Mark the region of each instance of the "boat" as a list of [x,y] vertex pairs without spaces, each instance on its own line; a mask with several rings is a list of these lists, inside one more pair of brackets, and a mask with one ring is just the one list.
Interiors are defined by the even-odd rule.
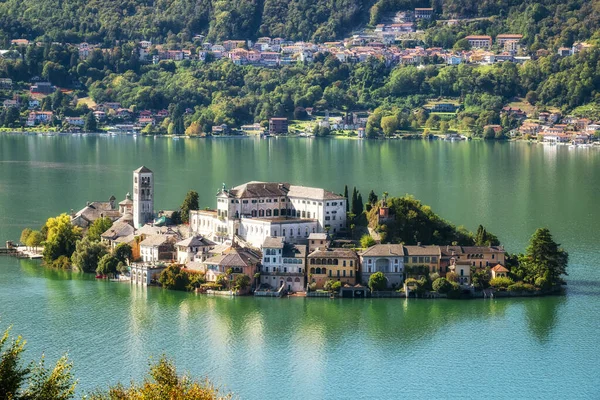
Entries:
[[107,277],[101,274],[99,274],[94,277],[97,279],[104,279]]
[[177,136],[173,136],[172,140],[173,139],[174,140],[178,140],[181,139]]

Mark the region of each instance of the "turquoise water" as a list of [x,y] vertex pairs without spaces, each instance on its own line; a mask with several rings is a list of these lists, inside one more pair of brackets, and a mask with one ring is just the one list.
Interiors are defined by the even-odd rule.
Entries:
[[214,195],[223,181],[229,186],[252,180],[282,180],[343,191],[343,184],[355,185],[366,195],[370,189],[398,194],[413,193],[446,218],[474,230],[479,222],[498,235],[509,251],[523,251],[529,236],[538,226],[547,226],[571,254],[568,296],[543,298],[458,301],[377,299],[367,300],[216,298],[96,281],[91,277],[41,268],[36,262],[0,257],[0,326],[13,325],[13,331],[28,339],[27,357],[36,360],[43,351],[51,361],[68,351],[80,381],[80,394],[103,384],[141,378],[150,356],[170,355],[182,371],[209,377],[246,399],[281,398],[297,399],[340,398],[600,398],[596,340],[600,335],[600,299],[597,238],[600,152],[514,143],[449,143],[412,141],[274,140],[179,140],[142,138],[0,137],[0,240],[17,239],[23,227],[40,225],[48,216],[82,207],[86,200],[106,199],[113,193],[120,200],[131,187],[131,171],[143,163],[156,172],[156,208],[175,208],[189,189],[199,190],[202,205],[214,205]]

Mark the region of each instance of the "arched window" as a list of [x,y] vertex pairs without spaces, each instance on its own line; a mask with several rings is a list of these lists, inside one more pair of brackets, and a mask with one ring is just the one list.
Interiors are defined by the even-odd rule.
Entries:
[[278,233],[278,231],[276,230],[273,231],[273,236],[277,237]]
[[251,213],[252,217],[256,217],[257,216],[257,212],[256,210],[252,210]]
[[265,210],[259,210],[259,215],[260,217],[264,217],[265,212],[263,211]]
[[273,212],[273,216],[277,217],[278,215],[279,217],[279,209],[274,209]]
[[316,274],[321,274],[321,269],[322,268],[318,267],[316,269]]
[[326,274],[327,270],[326,268],[323,268],[322,271],[323,274]]
[[311,265],[314,265],[315,263],[315,259],[311,259],[310,262]]
[[327,259],[327,265],[333,265],[333,260],[331,259]]
[[282,236],[286,236],[286,230],[284,227],[282,230]]
[[308,237],[309,233],[309,232],[308,228],[305,228],[305,236]]
[[321,259],[316,259],[316,263],[317,265],[321,265],[322,264]]
[[267,209],[266,212],[266,216],[271,216],[272,212],[271,209]]

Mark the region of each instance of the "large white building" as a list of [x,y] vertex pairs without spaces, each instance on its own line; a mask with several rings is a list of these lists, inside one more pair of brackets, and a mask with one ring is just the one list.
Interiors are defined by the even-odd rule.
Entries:
[[254,247],[260,248],[266,237],[284,237],[287,242],[294,243],[306,240],[311,233],[327,232],[334,234],[346,229],[346,199],[342,196],[323,189],[292,185],[287,183],[257,182],[253,181],[230,189],[222,188],[217,194],[217,210],[190,211],[190,225],[194,233],[200,234],[214,241],[221,242],[236,236]]
[[133,209],[134,227],[138,229],[140,228],[148,222],[152,222],[154,214],[154,205],[153,201],[154,197],[154,183],[153,172],[144,165],[133,172],[133,186],[134,190],[133,197]]

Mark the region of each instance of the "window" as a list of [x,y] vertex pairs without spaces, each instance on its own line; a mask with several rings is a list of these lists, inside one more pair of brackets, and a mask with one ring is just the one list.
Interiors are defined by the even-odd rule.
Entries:
[[252,210],[251,213],[252,217],[256,217],[257,216],[257,212],[256,210]]
[[277,217],[278,215],[279,217],[279,209],[274,209],[273,212],[273,216]]
[[326,221],[329,221],[330,219],[329,215],[328,217],[327,215],[325,218]]
[[346,260],[343,261],[343,265],[345,268],[346,264]]
[[341,271],[337,270],[337,277],[340,277],[340,272]]
[[370,265],[368,268],[368,273],[371,273],[372,272],[371,267]]
[[395,272],[398,273],[398,268],[399,267],[395,266]]
[[394,264],[398,264],[398,259],[394,259]]
[[306,212],[304,211],[303,210],[301,214],[302,218],[305,218],[306,216]]
[[332,275],[332,271],[330,269],[329,271],[329,277],[333,276]]
[[425,257],[425,262],[428,263],[430,262],[430,257]]
[[272,199],[267,199],[266,201],[269,203],[273,202],[272,201]]
[[350,277],[353,277],[353,270],[350,270]]
[[259,201],[260,203],[264,203],[265,202],[264,199],[260,199]]
[[253,205],[254,204],[257,203],[257,200],[252,200]]
[[372,259],[368,259],[368,264],[372,264]]
[[351,259],[350,264],[351,268],[353,266],[353,262]]
[[311,213],[309,212],[307,212],[307,218],[311,218]]
[[233,205],[235,202],[235,200],[232,199],[231,202]]
[[259,216],[262,217],[264,216],[265,212],[264,210],[259,210]]
[[269,209],[267,209],[266,212],[266,216],[271,216],[272,211]]
[[419,263],[423,263],[424,261],[424,257],[419,257]]
[[343,270],[343,277],[346,277],[346,270]]
[[418,262],[418,258],[416,257],[412,257],[412,261],[413,263],[417,263]]
[[244,204],[248,204],[248,200],[243,200],[242,203]]

